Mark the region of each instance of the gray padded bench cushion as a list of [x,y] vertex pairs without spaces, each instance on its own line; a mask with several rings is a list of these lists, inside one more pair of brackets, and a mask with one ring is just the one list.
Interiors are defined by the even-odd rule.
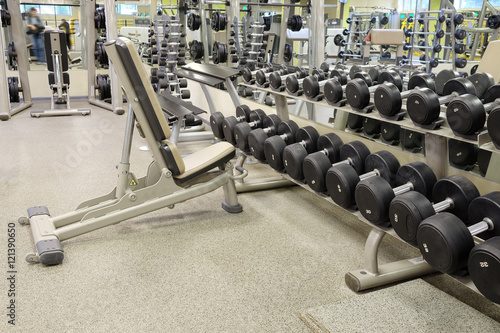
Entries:
[[204,110],[184,101],[181,99],[173,96],[168,93],[160,94],[156,93],[157,98],[163,111],[164,111],[170,115],[175,116],[179,119],[183,119],[186,115],[191,114],[197,115],[203,113],[207,113]]
[[201,83],[212,86],[222,83],[228,78],[236,77],[240,74],[239,70],[228,68],[218,66],[210,64],[205,64],[191,63],[184,66],[179,69],[174,71],[174,74]]

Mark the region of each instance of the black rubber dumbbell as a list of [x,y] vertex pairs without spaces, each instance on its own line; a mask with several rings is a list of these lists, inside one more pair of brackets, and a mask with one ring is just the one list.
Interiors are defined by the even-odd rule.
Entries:
[[[262,114],[257,114],[254,121],[238,123],[235,127],[234,132],[234,136],[236,143],[236,147],[237,147],[244,152],[249,152],[249,144],[248,139],[249,135],[254,129],[261,128],[266,128],[275,131],[281,122],[281,119],[277,115],[273,114],[268,115],[261,118]],[[252,121],[252,113],[250,117]]]
[[452,139],[448,139],[448,154],[449,162],[451,165],[463,168],[472,168],[476,164],[478,155],[478,151],[479,149],[477,145],[468,142]]
[[[298,142],[285,147],[283,154],[283,163],[285,167],[285,171],[295,180],[304,180],[303,165],[304,160],[307,156],[315,151],[310,148],[310,144],[306,142]],[[339,136],[334,133],[329,133],[320,136],[315,144],[317,150],[320,151],[332,161],[331,163],[338,161],[340,154],[340,148],[343,144],[343,143]]]
[[242,70],[241,71],[242,77],[244,82],[250,84],[254,84],[255,82],[255,76],[258,71],[271,72],[273,71],[272,65],[267,65],[267,66],[261,69],[252,71],[250,68],[246,67]]
[[275,135],[282,136],[286,142],[295,142],[295,135],[299,127],[293,120],[288,120],[280,123],[277,128],[267,127],[265,124],[263,128],[258,128],[252,131],[251,132],[248,137],[248,141],[249,149],[252,155],[257,159],[261,161],[266,161],[264,150],[264,144],[267,139]]
[[433,91],[427,88],[420,89],[413,92],[407,99],[407,104],[406,104],[408,115],[415,124],[420,125],[429,125],[438,120],[440,113],[440,108],[442,104],[448,103],[458,96],[468,94],[476,95],[475,87],[468,79],[462,78],[456,78],[448,81],[443,88],[443,93],[445,96],[440,97]]
[[370,101],[370,94],[374,92],[377,88],[378,84],[385,83],[391,83],[395,85],[400,92],[402,90],[403,82],[401,76],[395,71],[389,70],[381,72],[378,78],[377,84],[374,84],[371,80],[370,76],[362,73],[362,72],[355,74],[355,78],[347,83],[345,94],[349,105],[355,109],[362,109],[369,105]]
[[374,177],[380,177],[387,180],[391,184],[395,184],[396,173],[400,167],[400,163],[394,155],[388,151],[383,150],[371,154],[367,156],[364,162],[364,174],[358,165],[340,164],[330,167],[325,178],[327,192],[334,202],[345,208],[355,205],[355,190],[357,185],[360,181]]
[[381,122],[380,132],[383,140],[385,142],[392,145],[396,145],[399,144],[400,140],[401,127],[399,125],[391,123],[385,122]]
[[306,126],[298,129],[295,135],[295,141],[292,141],[292,137],[283,135],[279,136],[274,136],[267,139],[264,144],[264,152],[266,159],[267,163],[274,169],[280,171],[284,170],[283,156],[283,152],[286,146],[295,142],[302,142],[306,144],[308,148],[311,152],[315,150],[317,141],[319,137],[319,134],[315,128],[311,126]]
[[[309,76],[304,79],[303,84],[303,88],[304,94],[307,98],[312,99],[316,98],[321,95],[324,95],[325,88],[330,80],[319,80],[318,76]],[[347,84],[348,80],[347,74],[341,70],[334,69],[330,73],[330,79],[334,80],[341,86]]]
[[493,143],[497,149],[500,149],[500,131],[498,130],[500,127],[500,106],[499,106],[490,111],[490,113],[487,119],[487,129]]
[[285,90],[285,80],[290,76],[295,76],[298,80],[301,79],[305,78],[308,74],[307,70],[301,69],[297,69],[295,72],[287,74],[282,74],[278,72],[272,72],[269,76],[269,80],[270,86],[273,91],[277,91],[281,92]]
[[[212,131],[215,137],[221,139],[225,139],[223,130],[224,122],[227,119],[221,112],[214,112],[210,117],[210,123]],[[227,118],[232,118],[228,122],[232,123],[236,122],[237,123],[245,121],[247,122],[250,121],[250,114],[252,110],[246,105],[241,105],[236,108],[236,117],[230,116]]]
[[433,204],[422,194],[416,191],[412,191],[396,196],[392,201],[389,208],[389,214],[391,225],[400,238],[409,243],[416,245],[418,228],[422,221],[431,216],[444,211],[451,213],[456,216],[465,223],[468,221],[468,207],[473,200],[481,195],[475,185],[468,179],[460,175],[453,175],[436,182],[432,192]]
[[432,193],[432,189],[437,181],[435,174],[427,164],[417,161],[401,166],[398,170],[396,176],[395,188],[387,181],[381,177],[372,177],[361,181],[357,184],[355,192],[355,200],[358,206],[360,213],[370,222],[376,225],[389,224],[389,207],[392,200],[398,195],[411,191],[416,191],[422,193],[425,197],[430,197]]
[[336,70],[335,76],[333,70],[331,76],[334,75],[334,77],[326,82],[324,86],[323,92],[326,100],[329,104],[334,105],[341,102],[344,98],[346,85],[348,81],[347,73],[341,70]]
[[450,274],[467,268],[469,256],[475,245],[473,236],[478,235],[480,238],[487,239],[493,236],[498,236],[500,229],[500,220],[499,216],[500,210],[500,192],[492,192],[474,199],[470,204],[468,209],[469,219],[472,223],[464,224],[462,220],[453,214],[446,212],[440,213],[432,216],[423,221],[420,225],[417,232],[417,241],[419,249],[424,258],[431,267],[441,272]]
[[223,131],[225,140],[233,145],[237,145],[236,136],[236,130],[238,127],[238,134],[248,128],[249,125],[250,129],[255,128],[262,127],[263,120],[266,116],[264,111],[260,109],[255,109],[250,112],[248,121],[238,122],[235,117],[227,117],[223,122]]
[[472,82],[475,87],[476,91],[476,96],[482,99],[486,96],[485,95],[492,86],[495,85],[495,80],[493,76],[491,74],[483,72],[475,72],[475,73],[466,77],[468,80]]
[[483,101],[474,95],[466,94],[455,98],[448,104],[446,112],[447,121],[451,129],[456,133],[464,135],[472,135],[483,129],[486,121],[486,113],[488,113],[496,107],[500,105],[500,84],[497,84],[490,87],[486,93],[485,93]]
[[270,83],[269,79],[271,75],[271,74],[275,73],[279,75],[283,75],[292,74],[286,66],[283,66],[279,69],[271,72],[260,70],[256,72],[255,77],[255,81],[257,85],[257,86],[265,88],[269,87]]
[[337,161],[331,159],[329,154],[328,156],[326,151],[320,151],[310,154],[305,158],[302,166],[305,179],[310,188],[317,192],[324,192],[327,190],[326,183],[326,174],[330,168],[343,164],[351,166],[357,174],[361,174],[364,170],[364,163],[370,152],[366,145],[360,141],[353,141],[344,144],[340,147],[339,156]]
[[427,88],[435,92],[436,88],[434,79],[429,75],[425,73],[418,73],[411,76],[408,82],[408,90],[401,92],[399,87],[391,83],[384,83],[377,86],[374,95],[374,105],[382,116],[390,117],[394,116],[401,111],[402,105],[402,100],[411,95],[415,90],[415,88]]
[[[295,76],[290,76],[286,78],[286,91],[290,94],[296,96],[302,95],[303,91],[302,86],[302,84],[305,79],[300,79]],[[325,80],[326,76],[324,72],[323,71],[318,69],[314,69],[312,72],[311,76],[315,76],[317,77],[319,81],[321,81]]]
[[377,119],[366,117],[364,117],[363,122],[363,132],[368,136],[372,138],[377,138],[380,136],[381,130],[381,123],[382,122]]

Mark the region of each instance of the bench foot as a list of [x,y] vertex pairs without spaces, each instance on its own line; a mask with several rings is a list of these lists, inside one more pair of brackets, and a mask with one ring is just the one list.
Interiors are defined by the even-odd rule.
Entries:
[[241,213],[243,210],[242,205],[238,203],[237,205],[230,205],[228,204],[224,201],[222,204],[222,208],[226,211],[230,213]]

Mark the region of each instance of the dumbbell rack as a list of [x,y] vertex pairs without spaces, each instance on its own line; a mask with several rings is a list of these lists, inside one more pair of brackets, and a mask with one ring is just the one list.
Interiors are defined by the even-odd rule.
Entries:
[[[498,9],[493,6],[488,0],[484,0],[476,25],[472,27],[463,27],[465,31],[472,33],[474,36],[474,40],[472,46],[466,52],[470,53],[470,60],[474,61],[480,45],[480,42],[484,34],[486,39],[487,39],[486,35],[491,34],[490,41],[497,40],[499,36],[500,22],[500,18],[499,14]],[[490,17],[498,17],[498,24],[495,25],[494,22],[491,22],[491,26],[488,26],[488,20],[492,21]]]
[[[346,21],[348,24],[348,28],[344,30],[343,35],[347,37],[343,50],[339,51],[339,58],[341,58],[343,65],[346,61],[351,62],[360,62],[364,64],[368,63],[370,58],[370,54],[364,54],[363,50],[362,43],[367,36],[369,31],[373,28],[378,28],[379,26],[378,16],[375,16],[374,13],[359,13],[351,12],[348,19]],[[352,47],[354,45],[357,47]]]
[[[477,141],[455,136],[445,122],[440,129],[431,131],[416,127],[410,119],[392,120],[381,117],[378,112],[361,114],[366,117],[399,125],[404,129],[423,134],[425,135],[425,155],[404,151],[399,148],[383,142],[361,137],[362,141],[373,151],[381,146],[395,153],[400,161],[409,162],[417,160],[425,162],[432,168],[439,179],[443,178],[451,174],[461,174],[465,176],[474,177],[474,182],[481,192],[485,193],[497,190],[500,182],[500,175],[494,172],[500,165],[500,151],[495,149],[485,132],[480,134]],[[380,244],[384,236],[388,234],[400,239],[393,230],[373,225],[364,219],[360,213],[356,211],[351,212],[361,220],[370,225],[372,229],[365,244],[365,259],[364,268],[346,273],[346,283],[352,290],[359,291],[379,286],[425,275],[434,271],[421,257],[394,262],[383,265],[378,265],[377,257]],[[468,172],[449,166],[445,158],[444,162],[442,157],[447,155],[447,142],[449,138],[479,145],[483,149],[497,152],[491,158],[489,167],[490,173],[486,175],[489,180],[474,173]],[[346,115],[350,113],[360,115],[360,113],[353,110],[348,106],[342,107],[332,106],[324,101],[313,102],[313,103],[336,109],[337,113],[336,118],[331,121],[336,132],[345,142],[360,139],[358,135],[345,131]],[[478,291],[470,279],[458,276],[452,276],[476,292]],[[330,201],[330,198],[325,195],[314,192],[305,184],[296,181],[285,175],[286,179],[294,182],[325,199]],[[270,89],[257,87],[257,89],[277,95],[287,95],[289,94],[277,92]],[[311,102],[303,96],[293,97],[299,100]],[[475,242],[482,242],[480,238],[475,237]],[[279,111],[286,114],[288,109]],[[318,125],[324,127],[328,131],[328,127],[324,125]],[[251,85],[241,84],[245,86]]]
[[180,46],[185,44],[185,38],[182,29],[182,25],[179,18],[179,14],[172,16],[166,15],[161,11],[155,15],[153,24],[155,45],[157,46],[157,56],[156,61],[159,65],[157,69],[153,68],[152,75],[151,79],[152,83],[158,81],[152,85],[157,93],[165,91],[179,98],[183,97],[180,85],[179,77],[173,73],[178,64],[184,64],[184,58],[179,56],[180,51],[184,53],[183,47]]
[[[440,52],[436,51],[438,47],[443,49],[443,58],[440,62],[451,62],[454,71],[457,66],[457,55],[455,47],[456,43],[455,38],[456,27],[453,19],[456,13],[454,8],[442,8],[441,10],[431,11],[420,10],[415,12],[413,33],[411,33],[409,46],[405,47],[409,49],[408,56],[409,66],[411,69],[415,65],[425,65],[425,71],[430,74],[433,68],[437,66],[439,62],[433,62],[432,59],[438,59]],[[445,45],[441,46],[440,39],[436,36],[436,32],[441,30],[446,31]],[[416,48],[423,52],[423,58],[416,63],[413,58],[413,52]],[[438,18],[448,16],[449,27],[445,22],[441,22]],[[434,33],[430,31],[430,23],[436,21]],[[421,27],[417,33],[417,23]],[[428,36],[433,36],[434,38],[431,42]],[[451,60],[449,59],[451,49]],[[462,63],[462,68],[466,65]]]

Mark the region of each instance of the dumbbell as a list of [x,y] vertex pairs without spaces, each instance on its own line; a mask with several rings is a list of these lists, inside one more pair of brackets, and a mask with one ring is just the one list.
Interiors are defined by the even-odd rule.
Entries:
[[454,132],[465,135],[472,135],[483,129],[486,121],[486,113],[488,113],[496,107],[500,105],[500,84],[490,86],[483,101],[471,94],[467,94],[457,97],[450,102],[447,107],[446,114],[447,120],[450,127]]
[[471,279],[479,291],[488,299],[500,305],[500,288],[498,276],[498,272],[500,271],[500,237],[496,236],[489,239],[484,242],[477,245],[470,252],[468,260],[468,268]]
[[275,135],[287,137],[286,142],[295,142],[295,135],[299,127],[295,122],[291,120],[280,122],[277,128],[268,127],[264,124],[263,128],[259,128],[252,130],[248,137],[248,143],[249,149],[253,157],[254,157],[260,161],[265,161],[266,159],[264,151],[264,144],[267,138]]
[[399,144],[400,140],[400,136],[401,128],[399,125],[391,123],[385,122],[381,122],[380,132],[382,137],[383,141],[392,145],[396,145]]
[[373,177],[360,181],[357,185],[355,191],[355,200],[358,206],[360,213],[370,222],[376,225],[382,225],[389,221],[389,207],[392,200],[397,196],[410,191],[416,191],[422,193],[425,197],[430,197],[433,187],[437,180],[435,174],[427,164],[417,161],[401,166],[396,173],[396,186],[394,189],[390,183],[381,177]]
[[[322,87],[324,92],[326,86],[330,80],[318,80],[318,76],[309,76],[304,79],[303,83],[303,87],[304,93],[306,97],[311,99],[316,97],[321,94],[321,89]],[[348,78],[345,72],[341,70],[334,69],[330,73],[330,78],[336,80],[338,85],[342,86],[347,84]]]
[[468,142],[452,139],[448,139],[448,153],[449,163],[454,166],[465,168],[470,168],[474,166],[477,161],[478,153],[478,146],[474,144]]
[[254,76],[255,76],[257,72],[261,71],[268,72],[272,72],[273,70],[272,65],[268,65],[262,69],[251,71],[250,68],[246,67],[241,71],[242,77],[244,82],[249,84],[253,84],[255,83],[255,79]]
[[345,71],[339,70],[335,71],[336,76],[331,79],[326,81],[324,87],[323,92],[328,103],[333,105],[340,102],[344,97],[346,85],[348,81],[347,75]]
[[413,91],[407,99],[407,112],[413,122],[419,125],[429,125],[439,118],[441,105],[452,101],[455,97],[466,94],[471,94],[476,95],[475,86],[467,79],[461,78],[450,79],[444,86],[443,91],[444,96],[440,97],[433,91],[431,89],[425,88]]
[[[244,122],[236,124],[234,131],[234,137],[236,142],[236,146],[243,152],[248,152],[249,148],[248,137],[252,130],[257,128],[261,128],[263,127],[275,131],[280,123],[281,123],[281,119],[275,114],[271,114],[266,116],[262,112],[264,111],[257,109],[255,113],[250,113],[250,122]],[[264,117],[261,116],[264,115]]]
[[[288,93],[294,95],[301,95],[303,91],[301,88],[302,88],[302,84],[305,79],[300,79],[295,76],[290,76],[286,78],[286,89]],[[322,71],[318,69],[314,69],[311,75],[317,77],[319,82],[320,81],[325,80],[325,73]]]
[[[356,73],[355,78],[347,83],[345,94],[348,102],[351,107],[357,109],[362,109],[369,105],[370,101],[370,94],[374,92],[377,88],[377,85],[373,85],[369,75],[361,73]],[[378,84],[388,82],[394,84],[401,92],[403,84],[401,76],[397,72],[390,70],[381,72],[378,78]]]
[[225,118],[221,112],[217,112],[213,113],[210,117],[210,123],[212,131],[214,134],[214,136],[220,139],[224,139],[224,123],[229,117],[228,124],[237,123],[245,121],[247,122],[250,121],[250,114],[252,110],[246,105],[241,105],[236,108],[236,117],[232,116]]
[[[378,81],[378,77],[382,68],[381,66],[375,65],[352,65],[349,69],[349,76],[352,80],[353,79],[355,78],[355,74],[361,72],[365,72],[369,74],[372,82],[374,81]],[[387,69],[390,68],[394,68],[392,67],[388,67]]]
[[445,211],[452,213],[465,223],[468,221],[468,209],[470,202],[481,195],[473,182],[461,175],[453,175],[437,181],[433,188],[432,192],[433,204],[422,194],[416,191],[412,191],[396,196],[391,202],[389,208],[389,216],[391,224],[396,233],[406,242],[416,245],[418,228],[422,221],[435,214]]
[[343,164],[351,166],[357,174],[361,174],[364,169],[364,162],[370,153],[370,152],[366,145],[360,141],[353,141],[344,144],[340,147],[338,159],[336,160],[332,159],[328,152],[320,150],[309,155],[305,158],[302,166],[305,179],[310,188],[317,192],[324,192],[327,190],[325,177],[330,168]]
[[473,256],[474,241],[473,236],[480,235],[484,239],[498,235],[500,228],[499,222],[500,202],[500,192],[492,192],[482,196],[478,197],[473,200],[468,207],[469,221],[477,223],[471,225],[470,223],[464,224],[462,220],[456,216],[447,212],[443,212],[432,216],[423,221],[420,225],[417,232],[417,241],[419,249],[424,258],[431,267],[441,272],[450,274],[458,271],[463,270],[467,267],[469,256]]
[[281,73],[277,72],[272,72],[269,76],[269,81],[271,88],[275,91],[280,91],[280,92],[285,90],[285,86],[284,81],[287,77],[291,76],[295,76],[298,78],[296,79],[301,79],[305,78],[308,74],[307,70],[299,69],[298,69],[293,73],[291,73],[283,75]]
[[283,152],[286,146],[295,142],[303,142],[311,152],[315,150],[317,141],[319,137],[319,134],[315,128],[311,126],[304,126],[306,127],[299,128],[295,134],[295,137],[288,135],[273,136],[266,139],[264,145],[264,153],[268,164],[274,169],[280,171],[284,169],[283,156]]
[[497,149],[500,149],[500,131],[498,130],[500,127],[500,105],[492,110],[491,110],[487,120],[487,129],[492,141]]
[[[307,156],[315,151],[310,148],[308,142],[299,142],[286,146],[283,151],[283,163],[285,167],[285,171],[295,180],[300,180],[304,179],[303,167],[303,163]],[[343,144],[343,143],[339,136],[333,133],[329,133],[319,136],[319,137],[316,143],[316,150],[327,156],[332,163],[338,161],[339,157],[340,148]]]
[[394,155],[388,151],[383,150],[371,154],[367,156],[364,162],[364,174],[362,174],[363,168],[359,163],[355,164],[338,164],[329,168],[326,174],[325,180],[327,192],[334,202],[343,207],[347,208],[355,204],[355,190],[357,185],[360,181],[374,177],[382,177],[390,183],[394,185],[396,173],[400,167],[400,163]]
[[276,73],[280,75],[285,75],[290,73],[286,66],[275,71],[269,72],[264,71],[260,70],[256,72],[255,78],[256,84],[261,87],[267,88],[269,86],[269,82],[268,79],[272,73]]
[[415,88],[427,88],[433,91],[436,90],[434,79],[429,75],[425,73],[416,73],[409,78],[407,90],[402,92],[399,87],[389,82],[377,85],[374,95],[374,104],[380,114],[387,117],[392,117],[401,111],[402,104],[402,100],[411,95],[415,90]]

